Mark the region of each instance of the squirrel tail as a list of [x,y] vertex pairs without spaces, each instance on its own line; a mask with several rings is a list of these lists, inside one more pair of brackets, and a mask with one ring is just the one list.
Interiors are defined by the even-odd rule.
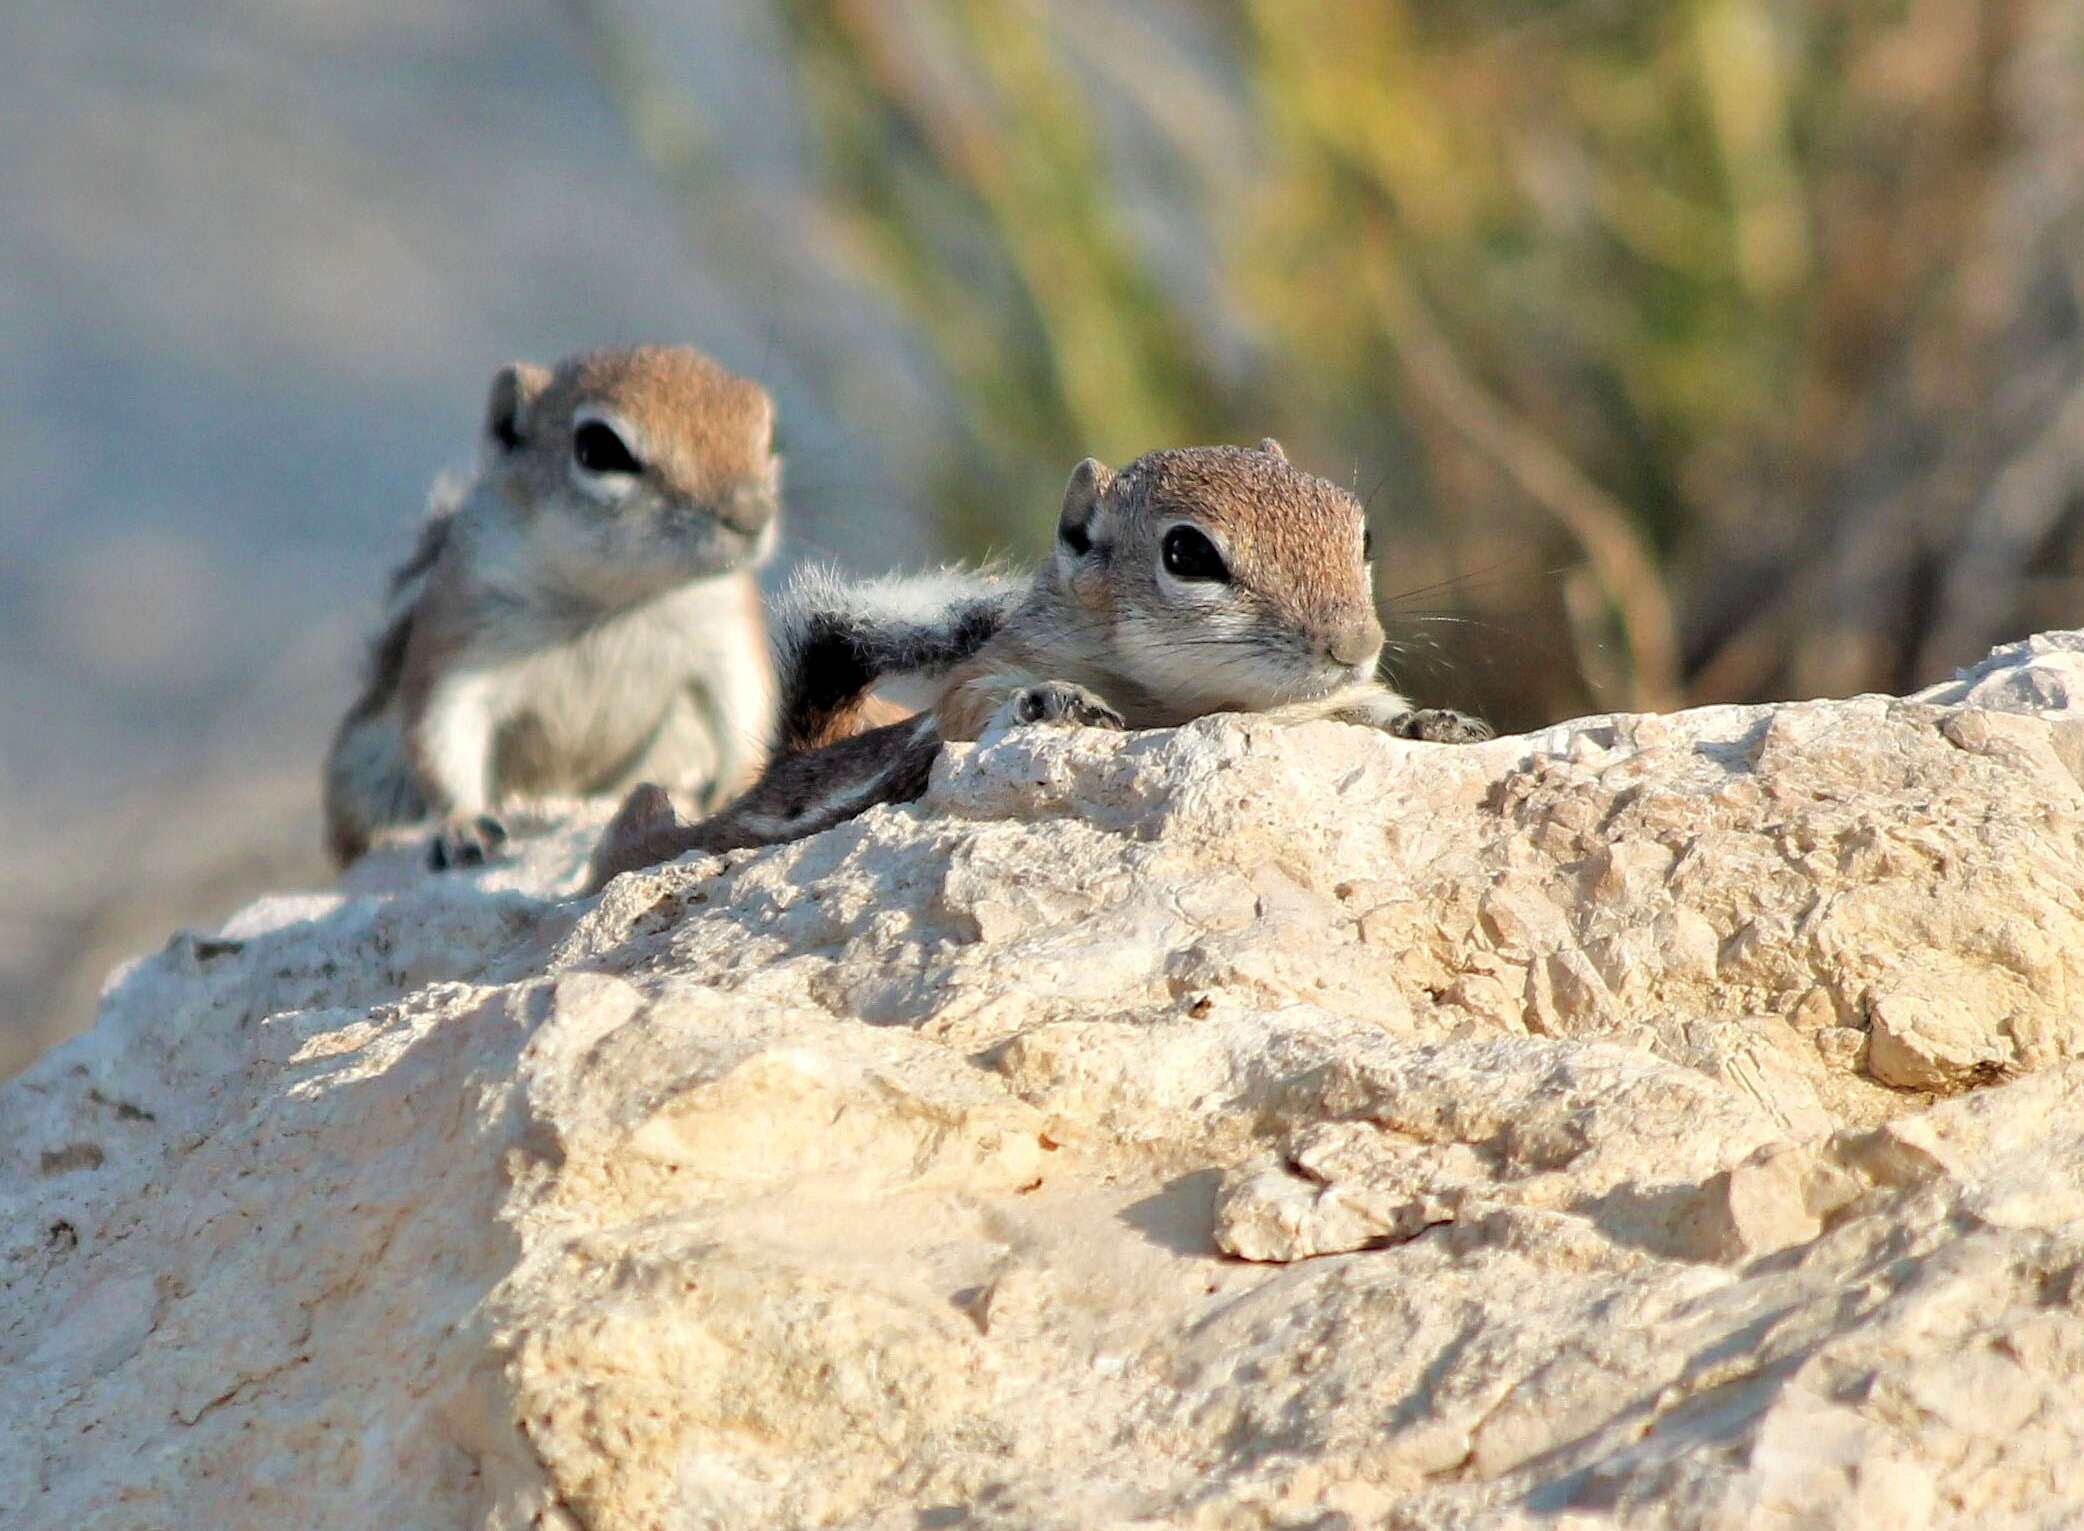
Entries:
[[1024,584],[997,572],[948,568],[926,575],[904,575],[856,581],[824,567],[799,570],[771,605],[770,626],[780,697],[774,753],[778,756],[818,747],[857,732],[874,717],[868,693],[883,678],[908,675],[935,678],[965,663],[1004,626],[1026,592]]

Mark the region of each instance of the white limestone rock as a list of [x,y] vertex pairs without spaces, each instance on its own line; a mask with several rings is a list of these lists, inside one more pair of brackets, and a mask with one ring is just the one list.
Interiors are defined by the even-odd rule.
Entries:
[[1422,746],[1339,725],[1220,718],[1150,735],[1034,730],[947,753],[926,799],[779,849],[689,860],[572,900],[598,804],[535,824],[502,867],[436,879],[404,850],[361,867],[338,893],[266,899],[211,936],[180,936],[113,982],[99,1025],[0,1090],[0,1518],[34,1528],[859,1526],[2054,1527],[2084,1512],[2084,637],[2047,634],[1919,696],[1592,719],[1475,747]]

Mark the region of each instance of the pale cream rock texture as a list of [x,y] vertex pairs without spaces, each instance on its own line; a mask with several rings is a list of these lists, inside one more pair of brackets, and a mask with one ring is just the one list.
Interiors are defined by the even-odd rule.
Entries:
[[2059,1527],[2084,1516],[2084,637],[2031,639],[1924,695],[1588,720],[1473,747],[1415,745],[1355,727],[1227,718],[1141,735],[1038,729],[947,753],[927,797],[792,846],[686,861],[572,899],[599,805],[521,825],[515,860],[470,876],[421,874],[408,847],[372,857],[339,892],[264,900],[212,935],[182,935],[113,982],[99,1023],[0,1092],[0,1523],[60,1531],[177,1528],[1186,1527]]

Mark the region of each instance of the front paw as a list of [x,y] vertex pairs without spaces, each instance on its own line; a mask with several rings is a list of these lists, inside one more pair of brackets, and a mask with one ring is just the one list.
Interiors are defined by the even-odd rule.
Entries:
[[471,816],[455,816],[442,821],[429,846],[426,864],[434,871],[481,866],[498,855],[507,842],[508,832],[500,820],[489,814]]
[[1060,723],[1068,725],[1123,730],[1126,726],[1123,717],[1095,692],[1070,682],[1052,681],[1025,688],[1012,694],[1000,707],[996,721],[1006,724]]
[[1448,709],[1413,709],[1390,719],[1384,726],[1392,734],[1407,739],[1440,743],[1472,743],[1492,738],[1492,730],[1483,720]]

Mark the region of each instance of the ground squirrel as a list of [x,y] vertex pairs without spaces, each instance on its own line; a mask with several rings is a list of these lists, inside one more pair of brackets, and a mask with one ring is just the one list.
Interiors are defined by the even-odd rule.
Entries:
[[340,725],[324,767],[328,847],[343,865],[363,853],[379,830],[433,816],[438,820],[429,858],[436,867],[480,861],[506,834],[492,811],[516,793],[619,791],[640,780],[693,790],[706,807],[746,787],[766,760],[776,692],[753,569],[771,552],[777,532],[780,464],[772,449],[773,404],[764,390],[689,348],[648,347],[583,353],[550,371],[520,363],[501,369],[491,386],[476,477],[458,493],[437,494],[413,556],[393,576],[388,620],[372,647],[366,688]]
[[[1482,723],[1448,710],[1418,710],[1375,678],[1384,635],[1375,611],[1363,506],[1340,488],[1292,467],[1271,438],[1256,451],[1227,447],[1153,451],[1116,474],[1091,458],[1078,465],[1065,489],[1053,561],[1026,586],[960,573],[850,586],[827,574],[799,578],[773,612],[782,689],[777,755],[753,790],[718,814],[692,826],[679,820],[662,793],[640,786],[618,812],[594,858],[591,883],[698,848],[713,851],[792,840],[852,817],[874,803],[911,801],[923,793],[939,744],[1026,722],[1054,721],[1117,728],[1167,727],[1222,710],[1342,719],[1421,739],[1460,743],[1489,736]],[[847,737],[871,685],[901,671],[939,680],[938,702],[918,717]]]

